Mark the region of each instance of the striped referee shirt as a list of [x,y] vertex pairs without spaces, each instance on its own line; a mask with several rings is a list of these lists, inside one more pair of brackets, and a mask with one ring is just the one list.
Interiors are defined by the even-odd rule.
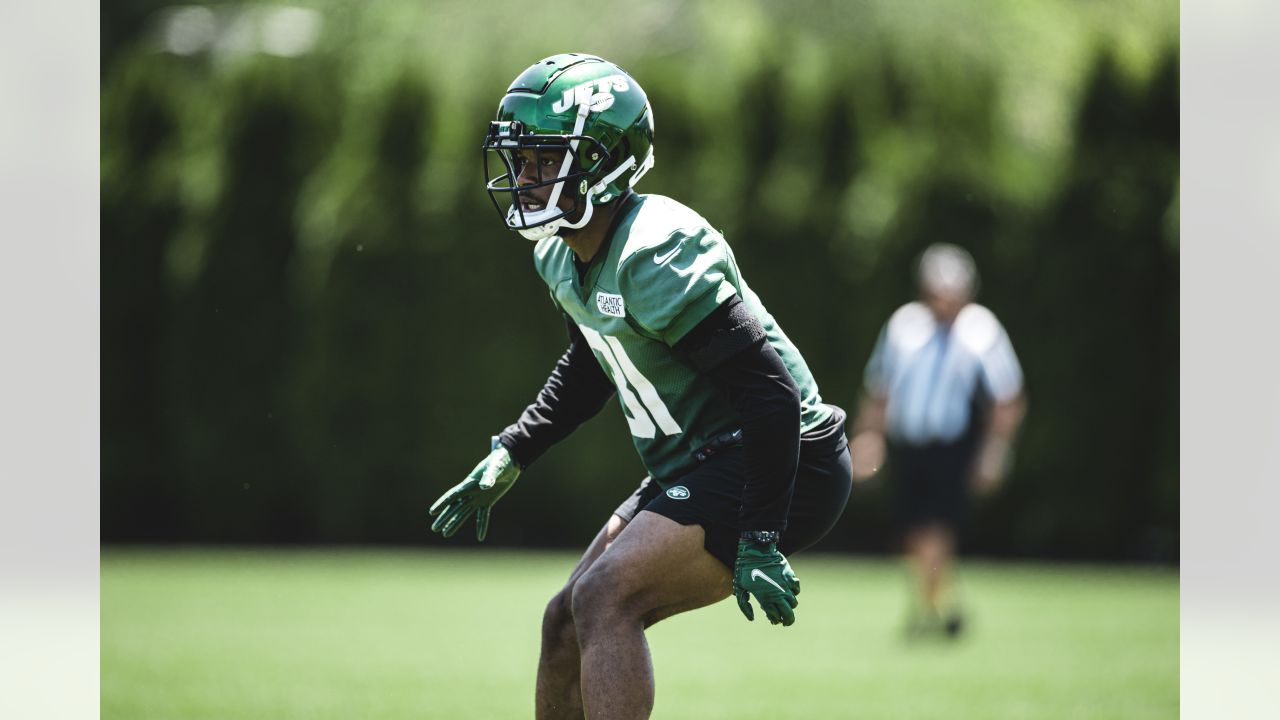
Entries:
[[975,303],[965,306],[950,325],[940,324],[924,303],[912,302],[898,309],[882,330],[865,372],[866,387],[873,396],[887,398],[886,415],[887,435],[894,440],[914,445],[955,441],[963,435],[970,423],[971,400],[979,389],[998,403],[1014,399],[1022,390],[1022,371],[1005,329],[990,310]]

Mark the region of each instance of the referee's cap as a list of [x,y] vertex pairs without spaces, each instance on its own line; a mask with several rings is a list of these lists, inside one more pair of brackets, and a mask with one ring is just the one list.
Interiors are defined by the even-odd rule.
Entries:
[[972,297],[976,294],[979,282],[976,266],[971,255],[961,247],[948,243],[935,243],[927,248],[920,256],[917,267],[917,280],[922,291],[941,294],[964,294]]

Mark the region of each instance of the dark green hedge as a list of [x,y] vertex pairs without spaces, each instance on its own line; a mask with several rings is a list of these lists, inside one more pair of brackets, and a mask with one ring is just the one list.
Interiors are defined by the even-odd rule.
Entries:
[[[931,241],[954,241],[972,250],[984,277],[981,299],[1005,321],[1024,365],[1031,402],[1013,479],[976,515],[969,547],[997,554],[1175,560],[1178,552],[1178,72],[1176,3],[1107,8],[1047,2],[1031,15],[1021,4],[990,2],[967,16],[923,21],[897,3],[799,4],[789,14],[766,3],[618,7],[585,42],[572,42],[547,19],[495,30],[499,10],[458,3],[357,6],[318,3],[326,27],[316,48],[299,58],[202,53],[183,58],[157,49],[162,19],[108,25],[148,28],[104,50],[102,102],[102,530],[104,541],[434,542],[424,512],[436,495],[466,475],[496,433],[532,398],[564,344],[562,329],[531,266],[529,243],[503,230],[481,187],[479,137],[506,82],[532,60],[568,48],[600,52],[628,68],[649,91],[657,120],[657,165],[641,188],[682,199],[725,231],[747,277],[806,355],[828,400],[855,409],[862,369],[881,322],[911,295],[910,260]],[[496,511],[493,544],[583,545],[643,474],[613,406],[535,466]],[[826,548],[874,550],[889,548],[883,486],[859,488]]]

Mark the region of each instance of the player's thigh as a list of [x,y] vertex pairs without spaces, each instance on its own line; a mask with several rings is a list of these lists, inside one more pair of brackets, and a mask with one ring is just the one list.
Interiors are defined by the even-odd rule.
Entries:
[[699,524],[684,525],[651,511],[640,511],[578,580],[574,592],[575,618],[580,611],[604,610],[619,611],[629,616],[644,619],[646,625],[677,613],[711,604],[728,596],[731,591],[731,575],[725,564],[711,555],[704,546],[704,530]]
[[617,515],[611,515],[609,519],[597,534],[575,566],[566,584],[567,588],[572,586],[594,563],[608,548],[612,544],[627,525],[627,521]]

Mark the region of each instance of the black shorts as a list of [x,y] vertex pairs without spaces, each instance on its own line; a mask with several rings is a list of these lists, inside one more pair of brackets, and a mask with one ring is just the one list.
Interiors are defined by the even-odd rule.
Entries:
[[[667,492],[648,476],[637,489],[614,513],[629,523],[640,510],[649,510],[684,525],[699,524],[705,529],[705,549],[732,570],[736,559],[739,530],[737,526],[745,474],[745,453],[742,444],[719,451],[673,482]],[[786,529],[782,534],[778,549],[786,556],[813,545],[830,531],[842,514],[849,497],[852,484],[851,464],[845,431],[846,413],[838,407],[830,406],[835,412],[826,422],[801,436],[799,460]]]
[[970,503],[969,482],[974,456],[974,442],[964,438],[955,442],[918,446],[890,442],[887,468],[891,477],[892,494],[895,519],[900,531],[933,524],[940,524],[955,530],[962,529],[968,516]]

